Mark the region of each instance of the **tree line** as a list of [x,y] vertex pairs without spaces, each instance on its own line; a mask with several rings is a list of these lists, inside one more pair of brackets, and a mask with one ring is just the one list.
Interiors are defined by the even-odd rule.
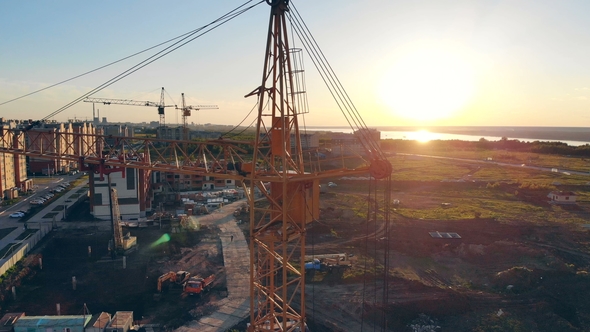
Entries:
[[562,142],[534,141],[530,142],[520,141],[516,139],[511,140],[504,137],[497,141],[492,141],[482,138],[478,141],[448,140],[434,140],[427,143],[409,140],[389,139],[381,141],[382,149],[386,151],[413,152],[426,149],[445,150],[503,150],[546,154],[563,155],[567,155],[583,157],[590,157],[590,145],[572,146]]

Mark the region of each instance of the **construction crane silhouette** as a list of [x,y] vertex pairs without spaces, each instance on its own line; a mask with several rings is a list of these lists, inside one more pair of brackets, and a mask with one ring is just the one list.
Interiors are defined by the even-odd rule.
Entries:
[[175,107],[182,111],[182,131],[183,129],[182,138],[184,140],[189,140],[187,120],[188,117],[191,116],[191,111],[193,110],[197,111],[203,109],[218,109],[218,105],[195,105],[187,106],[185,102],[185,97],[184,93],[181,94],[182,104],[181,108]]
[[165,127],[165,114],[164,109],[167,107],[177,107],[177,105],[165,105],[164,98],[164,87],[162,87],[161,92],[160,102],[158,103],[153,102],[149,101],[140,101],[121,99],[92,98],[90,97],[84,99],[83,102],[100,103],[107,105],[115,104],[118,105],[144,106],[151,107],[156,107],[159,115],[159,127],[161,128]]

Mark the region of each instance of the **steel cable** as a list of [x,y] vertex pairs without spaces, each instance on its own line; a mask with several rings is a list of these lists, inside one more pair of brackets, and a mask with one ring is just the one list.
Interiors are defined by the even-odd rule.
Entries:
[[226,14],[206,25],[200,28],[195,30],[176,42],[126,70],[118,75],[86,93],[58,109],[42,119],[42,120],[46,120],[58,114],[81,101],[85,98],[94,94],[126,77],[178,49],[233,19],[263,2],[262,0],[251,6],[241,9],[239,9],[253,0],[251,0],[246,3],[234,9]]

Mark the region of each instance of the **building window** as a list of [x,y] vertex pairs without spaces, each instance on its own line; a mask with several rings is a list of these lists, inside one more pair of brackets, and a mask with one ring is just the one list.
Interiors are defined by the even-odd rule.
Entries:
[[134,190],[135,188],[135,170],[131,168],[127,168],[126,171],[127,189],[128,190]]
[[226,180],[226,184],[231,184],[232,182],[232,180],[228,180],[230,179]]
[[94,196],[93,202],[94,206],[103,205],[102,198],[102,193],[95,193]]

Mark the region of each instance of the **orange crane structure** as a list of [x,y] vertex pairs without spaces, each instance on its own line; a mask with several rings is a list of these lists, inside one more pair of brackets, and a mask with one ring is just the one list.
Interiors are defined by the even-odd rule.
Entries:
[[[302,111],[298,106],[294,66],[289,43],[286,14],[290,9],[288,0],[266,0],[271,8],[261,85],[247,95],[258,97],[258,111],[254,141],[236,141],[229,139],[217,139],[203,142],[85,134],[81,133],[56,133],[51,144],[66,144],[66,154],[30,148],[43,145],[34,143],[42,136],[34,136],[27,142],[27,129],[19,130],[0,128],[0,152],[48,159],[59,158],[79,163],[81,168],[89,169],[102,177],[112,169],[130,168],[190,175],[197,174],[222,179],[233,179],[243,183],[250,210],[250,331],[305,331],[305,285],[306,227],[319,217],[319,180],[358,174],[369,174],[375,179],[390,179],[392,169],[377,143],[368,136],[361,136],[360,141],[367,151],[359,164],[347,164],[344,159],[339,165],[334,159],[329,168],[316,167],[312,163],[321,161],[304,160],[299,121]],[[114,101],[88,97],[87,101],[115,103]],[[241,149],[244,145],[252,146],[252,155]],[[261,197],[265,198],[267,204],[254,204]],[[159,112],[165,107],[162,100],[157,106]],[[141,106],[156,106],[145,101]],[[128,100],[127,105],[140,105]],[[368,199],[369,205],[377,200]],[[357,132],[364,132],[362,127]]]
[[[180,109],[182,112],[182,124],[183,134],[182,138],[185,140],[189,140],[188,129],[187,118],[192,115],[191,114],[192,109],[193,110],[197,111],[203,109],[218,109],[218,105],[205,105],[187,106],[185,102],[185,97],[183,92],[181,95],[182,102],[182,106]],[[178,107],[175,109],[179,109]]]
[[109,105],[113,104],[122,105],[141,106],[156,107],[158,112],[159,118],[159,126],[164,128],[165,124],[165,114],[164,109],[167,107],[177,107],[177,105],[165,105],[164,98],[164,87],[162,87],[161,92],[160,102],[158,103],[153,102],[149,101],[139,101],[122,99],[118,99],[96,98],[88,97],[83,100],[84,102],[97,103],[101,103],[105,105]]

